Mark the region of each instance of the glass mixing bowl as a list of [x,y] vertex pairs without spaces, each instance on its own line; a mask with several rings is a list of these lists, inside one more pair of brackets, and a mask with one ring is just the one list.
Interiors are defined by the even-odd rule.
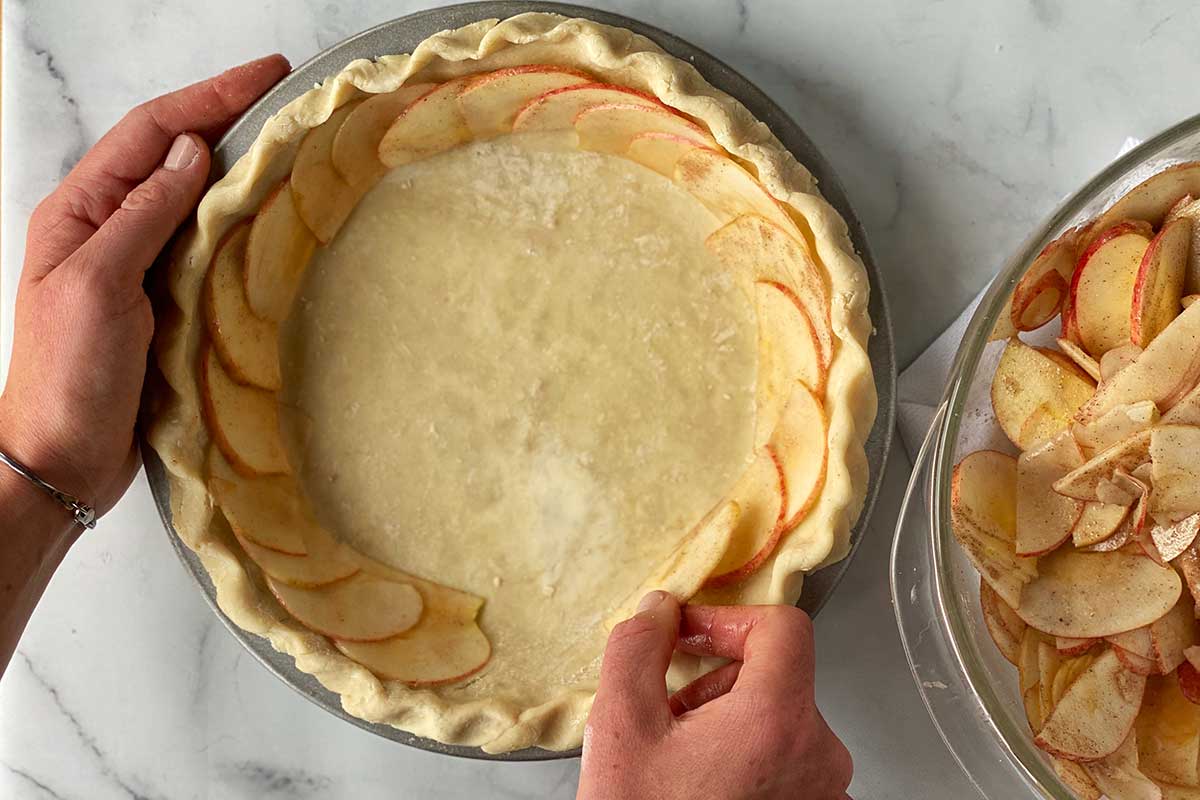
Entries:
[[[989,401],[990,381],[1004,343],[987,341],[1019,278],[1041,249],[1064,230],[1094,216],[1143,179],[1172,164],[1200,159],[1200,114],[1174,126],[1125,154],[1063,202],[1030,237],[1002,270],[973,315],[953,363],[942,399],[915,463],[895,532],[891,566],[893,605],[908,661],[929,713],[950,751],[984,797],[995,800],[1026,796],[1072,800],[1076,797],[1057,776],[1050,762],[1034,744],[1017,688],[1017,673],[997,649],[986,630],[979,602],[979,577],[950,530],[950,479],[953,466],[970,451],[996,445],[1013,452],[996,425]],[[1057,321],[1024,339],[1039,343],[1056,335]]]

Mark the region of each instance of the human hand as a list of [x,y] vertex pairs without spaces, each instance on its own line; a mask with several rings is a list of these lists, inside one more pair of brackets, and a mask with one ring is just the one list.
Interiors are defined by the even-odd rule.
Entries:
[[16,301],[14,345],[7,383],[0,399],[0,447],[49,482],[103,512],[115,504],[129,484],[139,464],[134,428],[154,324],[150,302],[142,287],[144,273],[194,207],[207,181],[210,163],[208,144],[255,100],[290,70],[288,62],[277,54],[237,67],[216,77],[150,101],[133,109],[85,155],[58,188],[39,205],[29,221],[25,261]]
[[[579,800],[693,800],[700,797],[727,800],[794,798],[846,800],[852,773],[851,756],[821,717],[814,700],[812,631],[810,618],[797,608],[782,606],[715,607],[680,607],[671,595],[655,591],[643,599],[639,614],[615,627],[606,646],[599,687],[585,733]],[[706,674],[668,698],[664,678],[675,647],[683,651],[732,659],[729,664]]]

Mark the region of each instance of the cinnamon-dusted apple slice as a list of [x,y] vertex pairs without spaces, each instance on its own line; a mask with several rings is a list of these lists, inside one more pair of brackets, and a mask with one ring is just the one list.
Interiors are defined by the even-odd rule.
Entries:
[[[1193,235],[1190,243],[1188,262],[1185,273],[1184,286],[1185,295],[1181,303],[1186,308],[1196,297],[1200,297],[1195,293],[1200,292],[1200,237]],[[1185,218],[1190,219],[1193,225],[1193,234],[1195,234],[1200,223],[1200,201],[1189,196],[1181,199],[1164,220],[1164,225],[1175,219]]]
[[821,402],[806,385],[797,381],[768,443],[782,471],[786,494],[785,510],[781,524],[783,535],[792,530],[801,522],[819,496],[825,481],[828,459],[828,422]]
[[1098,417],[1116,406],[1146,400],[1152,401],[1165,413],[1184,398],[1200,381],[1200,347],[1195,346],[1200,339],[1200,303],[1185,310],[1130,364],[1122,369],[1101,385],[1092,398],[1079,409],[1076,419],[1086,422]]
[[1122,221],[1135,220],[1158,226],[1180,198],[1186,195],[1200,196],[1200,162],[1188,162],[1172,166],[1153,175],[1131,190],[1101,214],[1093,228],[1093,236]]
[[[632,139],[625,153],[626,157],[651,169],[668,178],[674,179],[676,166],[682,156],[697,148],[704,147],[692,139],[672,134],[650,131],[639,134]],[[718,151],[712,150],[715,155]]]
[[333,111],[325,122],[309,131],[302,140],[297,152],[291,175],[291,188],[298,215],[322,244],[327,244],[334,238],[362,195],[362,190],[350,185],[334,167],[332,154],[334,140],[342,124],[360,101],[353,101]]
[[743,579],[762,566],[774,551],[782,535],[788,493],[783,472],[772,448],[768,445],[760,450],[756,458],[731,491],[730,497],[743,509],[723,556],[704,585],[709,588],[724,586]]
[[548,92],[531,100],[519,110],[513,122],[513,133],[571,129],[578,115],[588,109],[604,105],[639,105],[670,112],[669,108],[651,95],[623,86],[601,83],[573,85]]
[[[1027,627],[985,581],[980,581],[980,600],[983,618],[986,626],[999,651],[1011,664],[1017,665],[1020,643]],[[1010,626],[1012,619],[1018,623]]]
[[1159,674],[1169,674],[1185,661],[1185,650],[1196,644],[1196,621],[1194,615],[1194,605],[1185,594],[1176,605],[1165,615],[1150,625],[1149,632],[1151,647],[1151,658],[1155,663]]
[[1099,363],[1074,342],[1064,338],[1058,338],[1057,343],[1062,352],[1067,356],[1094,381],[1099,382],[1102,377]]
[[643,596],[650,591],[660,590],[669,592],[681,602],[685,602],[701,588],[720,563],[729,546],[743,512],[737,502],[725,501],[718,505],[685,535],[668,558],[661,562],[639,587],[629,594],[606,619],[605,626],[609,629],[635,614],[637,605]]
[[748,214],[758,215],[800,241],[803,237],[783,204],[768,192],[766,188],[747,170],[736,162],[712,149],[697,147],[679,157],[674,170],[674,180],[695,197],[723,222]]
[[822,360],[818,338],[802,302],[790,288],[775,281],[760,281],[755,283],[755,304],[758,327],[758,374],[756,398],[756,448],[768,441],[789,398],[796,380],[800,380],[818,396],[824,396],[828,366]]
[[236,536],[270,550],[287,555],[302,556],[308,554],[307,539],[315,532],[319,532],[319,526],[305,507],[299,487],[291,476],[265,476],[248,478],[235,472],[218,447],[210,447],[208,458],[208,486]]
[[1188,701],[1182,692],[1178,678],[1172,673],[1148,680],[1141,709],[1136,722],[1140,768],[1148,776],[1167,783],[1196,786],[1200,781],[1196,756],[1200,750],[1200,707]]
[[1017,460],[1016,476],[1015,547],[1018,555],[1040,555],[1056,548],[1072,536],[1072,531],[1082,512],[1083,502],[1055,492],[1052,487],[1054,482],[1083,463],[1083,456],[1070,431],[1064,431],[1055,437],[1021,454]]
[[1111,477],[1119,468],[1128,472],[1133,470],[1150,459],[1151,430],[1143,430],[1107,448],[1094,455],[1091,459],[1055,482],[1053,488],[1058,493],[1081,500],[1093,500],[1098,499],[1096,492],[1100,481]]
[[264,201],[253,220],[247,244],[244,270],[245,296],[251,311],[260,318],[276,322],[282,321],[287,317],[316,244],[316,238],[297,212],[289,180],[284,180]]
[[534,99],[561,88],[592,83],[592,77],[581,71],[552,65],[534,64],[502,69],[476,76],[464,84],[458,96],[464,119],[473,137],[477,139],[491,138],[511,132],[516,114]]
[[1064,659],[1055,646],[1052,640],[1044,640],[1039,643],[1038,654],[1038,668],[1039,674],[1038,681],[1040,697],[1040,705],[1045,714],[1052,713],[1056,699],[1053,694],[1054,680],[1057,673],[1064,663]]
[[1181,218],[1168,223],[1152,240],[1142,260],[1134,285],[1130,326],[1132,343],[1144,348],[1182,311],[1181,301],[1192,240],[1192,219]]
[[471,136],[458,101],[458,93],[471,77],[461,77],[443,83],[412,102],[395,120],[381,139],[378,150],[380,160],[388,169],[429,157],[469,141]]
[[268,586],[285,610],[306,627],[318,633],[343,641],[374,642],[402,634],[417,625],[423,610],[423,599],[413,585],[389,580],[359,572],[353,576],[321,587],[309,589],[295,587],[281,581],[267,579]]
[[953,470],[951,484],[951,509],[983,532],[1002,541],[1013,543],[1016,539],[1018,476],[1017,459],[998,451],[982,450],[969,454]]
[[1016,609],[1018,615],[1029,625],[1050,635],[1083,638],[1105,637],[1148,625],[1166,614],[1177,602],[1182,589],[1179,577],[1173,569],[1161,567],[1150,559],[1123,551],[1108,553],[1085,553],[1064,547],[1038,560],[1038,576],[1023,587]]
[[361,190],[370,186],[387,171],[379,157],[379,145],[387,131],[404,110],[416,100],[434,89],[436,85],[431,83],[421,83],[401,87],[391,92],[372,96],[365,99],[348,114],[334,137],[332,152],[332,165],[347,183]]
[[1090,547],[1106,540],[1115,534],[1130,512],[1127,506],[1105,504],[1098,501],[1089,501],[1084,503],[1080,516],[1072,530],[1073,545],[1078,548]]
[[280,434],[277,402],[274,394],[264,390],[235,383],[224,370],[211,347],[205,346],[201,352],[200,385],[204,417],[213,439],[237,473],[250,477],[291,472]]
[[808,246],[765,218],[754,214],[746,214],[735,219],[710,235],[704,245],[736,276],[746,280],[776,282],[790,287],[806,312],[817,338],[822,364],[830,364],[832,359],[832,331],[829,313],[830,303],[824,277],[809,251]]
[[[1022,587],[1037,576],[1037,559],[1020,557],[1015,554],[1013,541],[987,532],[972,521],[972,516],[978,517],[977,513],[968,514],[963,512],[966,506],[963,502],[954,504],[952,499],[951,520],[953,533],[982,577],[1010,607],[1016,607],[1020,600]],[[1006,524],[992,520],[988,527],[995,529],[1006,530]],[[992,503],[984,499],[979,502]],[[961,463],[956,472],[963,468]]]
[[1098,357],[1108,350],[1130,341],[1130,317],[1136,280],[1143,258],[1149,247],[1152,231],[1143,223],[1126,222],[1115,226],[1099,236],[1081,255],[1072,280],[1070,310],[1073,328],[1077,331],[1082,345],[1092,356]]
[[1063,657],[1073,657],[1081,655],[1088,652],[1098,644],[1101,640],[1094,638],[1055,637],[1054,643],[1056,648]]
[[1160,425],[1148,432],[1149,444],[1148,450],[1152,465],[1153,500],[1152,509],[1155,513],[1172,512],[1197,513],[1200,509],[1200,427],[1188,425]]
[[1099,794],[1120,800],[1163,800],[1162,790],[1139,769],[1139,761],[1137,725],[1135,721],[1135,728],[1117,750],[1111,754],[1099,760],[1076,766],[1085,771],[1092,781],[1092,785]]
[[1046,720],[1035,739],[1037,745],[1048,752],[1066,759],[1085,762],[1100,759],[1114,752],[1128,736],[1138,714],[1147,679],[1126,670],[1112,651],[1106,651],[1096,658],[1092,663],[1071,685]]
[[1007,436],[1022,450],[1027,450],[1065,429],[1078,409],[1093,395],[1094,387],[1089,379],[1017,339],[1011,339],[1002,355],[991,383],[991,399],[998,423]]
[[1167,561],[1172,561],[1187,551],[1195,541],[1200,531],[1200,512],[1167,524],[1155,523],[1150,531],[1150,537],[1162,558]]
[[1113,349],[1105,353],[1099,360],[1100,376],[1100,381],[1105,382],[1113,379],[1117,373],[1134,362],[1142,354],[1142,348],[1130,343]]
[[579,145],[582,149],[620,155],[625,153],[634,137],[649,131],[670,134],[692,140],[703,148],[716,149],[718,144],[704,128],[671,109],[638,103],[619,102],[588,107],[578,113],[572,123],[579,137]]
[[205,317],[211,340],[219,358],[229,375],[237,382],[271,390],[281,388],[281,374],[278,353],[278,330],[276,325],[255,315],[247,303],[244,285],[243,271],[251,225],[243,222],[231,230],[217,247],[206,276],[204,291]]
[[1072,429],[1074,437],[1084,451],[1092,455],[1115,445],[1151,428],[1159,422],[1160,416],[1156,405],[1151,401],[1142,401],[1115,407],[1100,417],[1088,423],[1076,423]]
[[1185,394],[1162,418],[1163,424],[1200,425],[1200,383]]
[[431,609],[417,625],[401,635],[375,642],[356,642],[333,639],[335,646],[343,653],[383,679],[400,681],[414,687],[432,686],[458,682],[476,673],[489,662],[491,654],[491,643],[476,622],[442,616]]
[[1016,665],[1019,679],[1018,688],[1023,693],[1039,684],[1040,672],[1039,656],[1041,644],[1049,642],[1050,638],[1036,629],[1027,627],[1021,635],[1018,649]]
[[1050,760],[1053,768],[1060,781],[1080,800],[1102,800],[1103,794],[1083,765],[1072,761],[1051,756]]
[[1076,247],[1082,229],[1077,227],[1067,231],[1044,248],[1030,265],[1013,290],[1010,312],[1013,327],[1020,331],[1029,331],[1039,328],[1051,320],[1059,311],[1068,292],[1076,261]]

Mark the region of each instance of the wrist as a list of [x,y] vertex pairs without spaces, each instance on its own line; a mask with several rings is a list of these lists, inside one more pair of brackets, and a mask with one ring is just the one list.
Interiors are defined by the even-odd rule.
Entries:
[[[5,517],[9,520],[20,520],[53,539],[73,540],[82,529],[75,522],[71,512],[45,490],[5,464],[0,462],[0,508],[6,509]],[[64,491],[73,491],[73,482],[62,465],[59,455],[40,437],[27,434],[27,428],[0,398],[0,450],[38,477]]]

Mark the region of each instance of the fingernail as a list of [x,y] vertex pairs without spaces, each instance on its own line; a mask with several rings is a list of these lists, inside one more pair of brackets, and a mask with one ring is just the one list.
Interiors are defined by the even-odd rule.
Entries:
[[666,597],[667,593],[660,590],[656,590],[645,595],[639,602],[637,609],[638,613],[649,611],[660,605]]
[[198,149],[192,137],[186,134],[181,134],[176,137],[164,162],[164,167],[171,171],[179,171],[191,165],[194,161],[198,153]]

